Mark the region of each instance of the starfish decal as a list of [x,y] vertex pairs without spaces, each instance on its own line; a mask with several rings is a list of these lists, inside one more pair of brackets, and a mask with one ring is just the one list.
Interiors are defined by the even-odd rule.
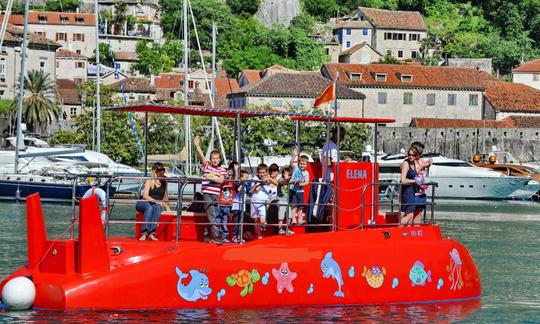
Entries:
[[280,295],[285,288],[288,292],[292,293],[294,290],[292,283],[293,280],[297,278],[297,273],[290,271],[289,267],[287,262],[283,262],[279,269],[272,269],[272,273],[277,282],[277,290]]

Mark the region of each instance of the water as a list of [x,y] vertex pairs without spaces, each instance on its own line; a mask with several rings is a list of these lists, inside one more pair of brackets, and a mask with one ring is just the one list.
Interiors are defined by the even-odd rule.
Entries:
[[[228,309],[132,311],[61,311],[35,310],[16,312],[0,312],[0,321],[66,321],[117,322],[129,320],[145,322],[196,321],[275,322],[321,321],[330,322],[343,320],[350,321],[391,322],[451,322],[460,321],[467,322],[540,323],[540,204],[528,202],[484,202],[463,201],[446,202],[440,201],[435,218],[442,227],[444,235],[453,237],[467,245],[479,267],[483,285],[483,300],[474,302],[422,305],[348,306],[306,307],[288,307],[265,309],[234,310]],[[0,276],[4,277],[26,262],[26,241],[24,205],[9,203],[0,203],[0,243],[3,248],[0,252]],[[60,234],[66,228],[70,207],[44,205],[48,230],[50,235]]]

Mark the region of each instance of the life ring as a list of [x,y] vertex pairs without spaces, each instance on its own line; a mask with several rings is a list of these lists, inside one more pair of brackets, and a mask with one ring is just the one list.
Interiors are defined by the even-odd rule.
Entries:
[[107,218],[107,208],[108,210],[107,201],[107,197],[106,193],[103,189],[96,187],[92,187],[85,192],[82,198],[87,198],[93,196],[97,196],[101,212],[101,218],[102,222],[105,222]]

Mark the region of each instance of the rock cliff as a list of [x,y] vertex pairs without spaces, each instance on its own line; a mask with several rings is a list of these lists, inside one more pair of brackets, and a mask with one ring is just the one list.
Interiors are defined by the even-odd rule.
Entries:
[[287,27],[290,23],[293,18],[300,14],[300,0],[262,0],[259,10],[256,14],[256,19],[262,24],[268,27],[272,26],[274,24],[279,24],[283,25]]

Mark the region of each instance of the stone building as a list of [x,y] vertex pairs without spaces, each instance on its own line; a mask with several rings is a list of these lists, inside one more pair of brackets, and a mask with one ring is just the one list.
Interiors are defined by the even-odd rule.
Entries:
[[82,114],[84,112],[80,95],[77,88],[77,83],[72,80],[66,79],[57,79],[56,83],[59,95],[59,103],[61,107],[60,121],[65,123],[66,127],[73,123],[78,115]]
[[[95,30],[95,15],[88,13],[56,12],[36,11],[30,11],[28,19],[28,31],[59,44],[65,49],[87,57],[91,57],[96,47]],[[8,18],[10,23],[17,26],[24,26],[24,15],[12,15]]]
[[495,81],[494,77],[484,72],[480,72],[475,69],[465,68],[421,66],[417,65],[361,64],[339,64],[329,63],[324,65],[321,71],[324,78],[334,79],[339,74],[338,83],[365,95],[365,105],[361,111],[355,111],[354,116],[395,118],[396,122],[391,126],[405,126],[409,124],[412,118],[426,117],[460,119],[483,119],[483,92],[488,81]]
[[512,70],[512,77],[514,83],[522,83],[534,88],[540,90],[540,59],[539,59],[524,63],[517,67]]
[[350,17],[343,19],[337,23],[334,32],[337,36],[342,50],[346,50],[358,44],[366,43],[383,55],[390,53],[399,60],[414,59],[420,59],[420,54],[421,40],[425,38],[427,34],[427,27],[421,14],[416,11],[395,11],[378,9],[363,7],[359,7],[357,11]]
[[[510,116],[521,116],[540,117],[540,91],[527,85],[519,83],[490,82],[485,91],[486,104],[485,115],[486,119],[502,120]],[[540,128],[540,123],[536,126]]]
[[[270,107],[277,110],[293,110],[305,108],[309,109],[313,108],[314,100],[332,81],[322,77],[319,72],[291,72],[287,73],[277,73],[262,79],[258,82],[241,88],[228,95],[229,101],[229,106],[238,108],[249,107]],[[341,116],[358,116],[359,107],[362,107],[365,96],[361,93],[351,90],[344,86],[338,85],[336,92],[338,100],[338,114]],[[333,107],[333,103],[327,107]],[[326,107],[319,107],[323,109]]]
[[86,82],[87,78],[88,58],[80,54],[67,50],[63,49],[59,49],[56,53],[56,77],[59,79],[67,79],[73,81],[78,84]]
[[[8,26],[4,38],[4,42],[0,54],[0,99],[13,99],[17,97],[18,91],[17,85],[19,80],[20,72],[20,55],[23,29],[13,26]],[[27,71],[40,70],[50,75],[51,81],[55,81],[55,61],[56,51],[60,46],[59,44],[34,33],[28,33],[28,43],[26,67]]]

